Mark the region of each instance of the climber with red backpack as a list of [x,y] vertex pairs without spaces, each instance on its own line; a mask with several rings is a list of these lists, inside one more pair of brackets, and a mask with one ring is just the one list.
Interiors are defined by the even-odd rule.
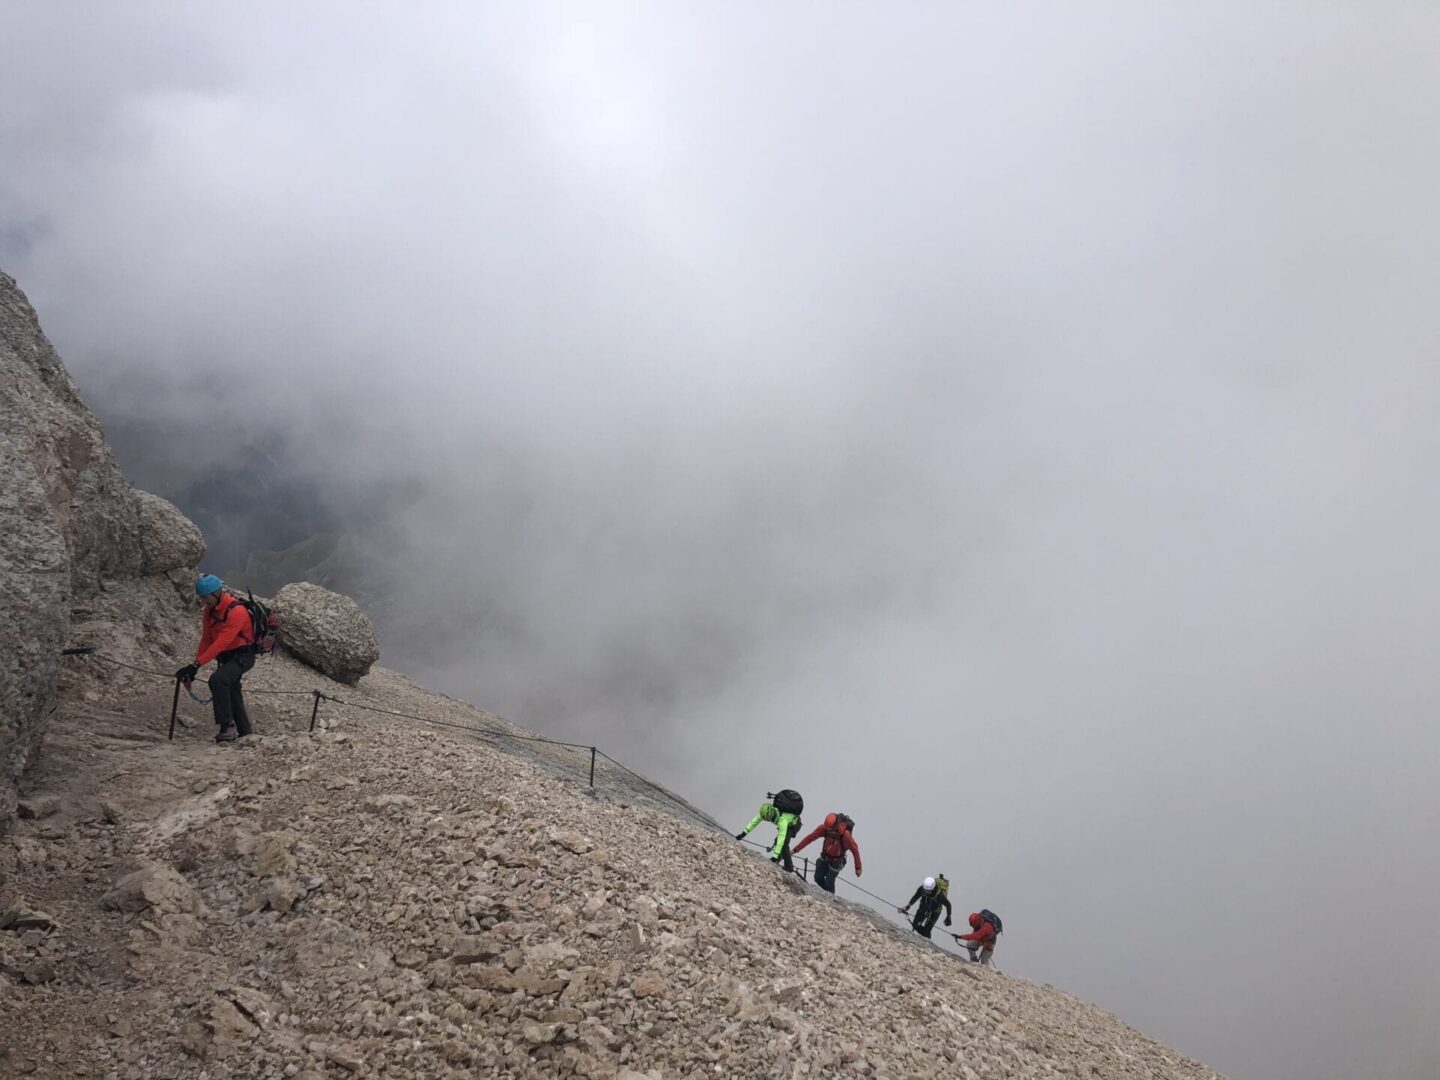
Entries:
[[204,665],[214,660],[218,666],[208,680],[217,730],[215,742],[229,742],[252,733],[240,681],[253,666],[258,652],[264,647],[274,620],[263,606],[252,598],[242,600],[226,589],[220,579],[211,573],[198,577],[195,588],[203,606],[201,638],[194,662],[176,671],[176,678],[188,688]]
[[997,938],[1003,931],[1003,925],[999,917],[988,909],[983,909],[979,912],[970,914],[968,921],[972,929],[970,933],[961,935],[951,934],[957,944],[962,945],[968,950],[971,961],[986,965],[990,965]]
[[816,863],[814,878],[816,884],[827,892],[834,893],[836,877],[845,864],[847,850],[855,856],[855,874],[857,878],[863,874],[860,851],[853,838],[854,820],[844,813],[831,813],[794,848],[796,854],[816,839],[824,836],[821,853]]

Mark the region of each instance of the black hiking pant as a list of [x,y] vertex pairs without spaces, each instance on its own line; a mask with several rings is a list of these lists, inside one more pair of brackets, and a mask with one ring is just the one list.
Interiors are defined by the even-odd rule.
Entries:
[[781,843],[780,860],[786,872],[793,872],[794,866],[790,844],[799,830],[799,819],[790,822]]
[[828,858],[823,855],[816,860],[814,875],[814,882],[824,890],[833,894],[835,890],[835,882],[839,872],[844,865],[844,860],[832,863]]
[[212,705],[216,723],[222,731],[233,723],[239,736],[250,736],[252,730],[246,709],[241,684],[242,677],[255,665],[255,654],[250,648],[232,651],[217,656],[217,668],[208,681],[212,696]]
[[927,938],[931,938],[932,932],[940,917],[942,906],[940,902],[934,902],[928,908],[922,903],[912,923],[912,928],[918,933]]
[[931,937],[931,932],[937,923],[942,912],[943,905],[939,899],[935,899],[927,906],[923,899],[912,926],[915,930],[927,938]]

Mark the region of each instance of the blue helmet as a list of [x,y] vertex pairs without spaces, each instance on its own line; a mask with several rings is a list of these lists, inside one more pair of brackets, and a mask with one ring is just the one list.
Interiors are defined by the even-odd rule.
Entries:
[[196,596],[203,598],[219,591],[223,588],[223,583],[220,578],[212,574],[205,574],[198,578],[195,585]]

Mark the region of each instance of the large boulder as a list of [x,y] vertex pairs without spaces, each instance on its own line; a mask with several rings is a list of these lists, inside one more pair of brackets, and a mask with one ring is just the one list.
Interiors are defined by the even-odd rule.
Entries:
[[280,617],[278,637],[281,644],[305,663],[336,681],[352,685],[367,673],[379,656],[379,647],[373,624],[352,599],[307,582],[287,584],[275,596],[274,606]]
[[197,567],[205,551],[205,542],[200,529],[170,502],[158,496],[136,489],[134,493],[139,513],[142,559],[141,572],[150,575]]
[[22,291],[10,276],[0,272],[0,619],[6,645],[0,649],[0,824],[10,816],[14,806],[13,782],[40,744],[43,722],[53,706],[60,651],[68,635],[71,606],[78,596],[98,589],[102,580],[137,576],[142,566],[139,506],[104,440],[100,426],[81,399]]

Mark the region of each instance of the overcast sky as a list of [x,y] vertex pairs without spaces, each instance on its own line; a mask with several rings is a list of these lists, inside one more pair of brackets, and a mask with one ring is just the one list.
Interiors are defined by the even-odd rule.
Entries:
[[947,872],[959,913],[988,905],[1006,917],[1002,967],[1074,991],[1237,1078],[1433,1080],[1440,1062],[1434,904],[1440,885],[1440,797],[1435,796],[1440,429],[1440,10],[1431,4],[725,5],[295,6],[66,5],[0,2],[0,265],[17,276],[97,412],[166,421],[177,469],[229,453],[249,420],[290,432],[284,466],[344,501],[379,480],[405,495],[368,508],[411,648],[409,673],[541,730],[593,739],[740,826],[770,787],[800,787],[815,819],[832,807],[854,815],[872,890],[903,901],[925,873]]

